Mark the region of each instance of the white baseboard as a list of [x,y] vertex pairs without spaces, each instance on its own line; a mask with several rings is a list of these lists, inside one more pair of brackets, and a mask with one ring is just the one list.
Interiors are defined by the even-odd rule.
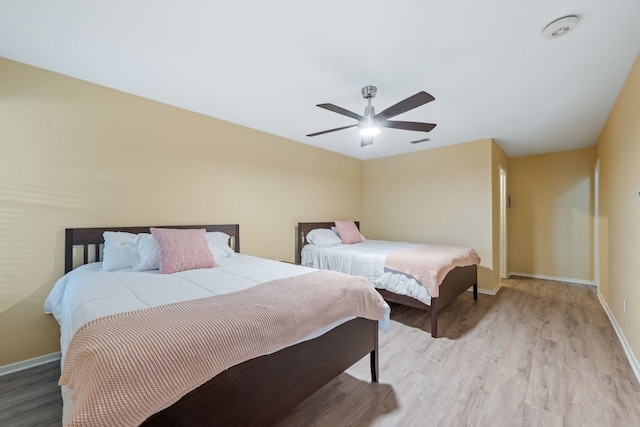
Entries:
[[640,383],[640,365],[622,331],[620,327],[601,294],[598,292],[597,294],[598,298],[614,329],[629,361],[636,377]]
[[570,278],[566,278],[553,276],[549,276],[534,274],[525,273],[517,272],[509,272],[509,276],[519,276],[539,279],[546,280],[566,282],[587,285],[595,286],[595,282],[587,280]]
[[478,293],[482,294],[487,295],[495,296],[501,288],[501,283],[499,283],[492,289],[490,289],[478,288]]
[[[477,291],[480,294],[495,296],[501,287],[501,283],[498,283],[495,288],[491,290],[478,287]],[[473,291],[473,287],[467,288],[467,292],[471,292]]]
[[22,361],[7,365],[0,366],[0,376],[9,374],[27,369],[48,363],[56,361],[61,359],[61,352],[40,356],[35,358]]

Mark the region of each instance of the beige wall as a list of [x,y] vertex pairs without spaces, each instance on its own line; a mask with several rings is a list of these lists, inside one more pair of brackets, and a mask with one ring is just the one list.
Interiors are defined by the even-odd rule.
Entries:
[[0,366],[59,351],[57,325],[51,316],[43,314],[43,302],[55,281],[63,272],[63,232],[65,227],[171,224],[240,223],[242,253],[293,261],[296,222],[342,217],[363,218],[363,162],[333,153],[35,68],[0,59],[0,270]]
[[[626,338],[637,359],[640,354],[640,194],[640,55],[636,61],[615,104],[596,145],[596,154],[600,162],[599,220],[600,260],[599,290]],[[625,315],[623,308],[623,300],[627,300],[628,310]]]
[[593,147],[577,150],[514,158],[510,160],[509,186],[511,201],[508,217],[509,221],[508,262],[511,273],[522,273],[530,275],[587,282],[593,281],[592,263],[593,233],[593,196],[592,181],[595,161]]
[[496,288],[492,243],[492,139],[473,142],[396,156],[365,161],[364,170],[364,203],[363,234],[369,238],[376,239],[461,245],[474,248],[482,259],[479,275],[479,287],[489,290]]

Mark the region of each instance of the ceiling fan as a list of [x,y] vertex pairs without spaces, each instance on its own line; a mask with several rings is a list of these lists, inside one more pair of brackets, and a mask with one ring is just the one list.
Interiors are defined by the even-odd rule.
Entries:
[[360,115],[330,103],[318,104],[317,106],[358,120],[357,124],[316,132],[305,136],[311,137],[358,126],[360,128],[361,140],[361,146],[366,146],[373,143],[373,137],[381,132],[381,127],[426,132],[431,131],[437,124],[416,122],[398,121],[392,121],[388,119],[418,107],[434,100],[433,96],[423,91],[417,93],[391,106],[376,115],[374,109],[371,103],[371,99],[376,96],[377,90],[376,86],[365,86],[362,90],[362,96],[369,101],[365,108],[364,115]]

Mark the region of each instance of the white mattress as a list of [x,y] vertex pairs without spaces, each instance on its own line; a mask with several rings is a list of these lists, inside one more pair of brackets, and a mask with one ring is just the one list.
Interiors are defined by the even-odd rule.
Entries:
[[409,296],[430,306],[431,298],[426,288],[413,277],[397,272],[385,270],[384,263],[386,256],[393,252],[424,246],[424,244],[418,243],[396,242],[367,239],[361,243],[340,245],[325,247],[308,244],[303,247],[301,253],[301,265],[309,267],[337,271],[366,278],[377,288],[385,289],[396,294]]

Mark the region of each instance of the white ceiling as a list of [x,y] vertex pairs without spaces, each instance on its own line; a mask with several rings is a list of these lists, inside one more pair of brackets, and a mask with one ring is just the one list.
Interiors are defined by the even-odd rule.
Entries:
[[[1,0],[0,5],[0,56],[18,61],[354,157],[368,159],[493,137],[511,157],[593,146],[640,49],[640,1],[636,0],[469,0],[447,1],[423,0],[328,0],[312,2],[289,0],[202,1],[134,0]],[[308,133],[354,124],[355,120],[314,106],[319,103],[332,103],[362,115],[366,104],[359,91],[366,85],[378,86],[378,96],[372,101],[378,112],[421,90],[431,93],[436,100],[393,119],[438,123],[430,134],[385,128],[370,147],[361,147],[357,128],[309,138]],[[567,15],[578,15],[581,21],[572,33],[552,41],[541,34],[549,22]],[[426,137],[432,141],[414,145],[408,142]]]

